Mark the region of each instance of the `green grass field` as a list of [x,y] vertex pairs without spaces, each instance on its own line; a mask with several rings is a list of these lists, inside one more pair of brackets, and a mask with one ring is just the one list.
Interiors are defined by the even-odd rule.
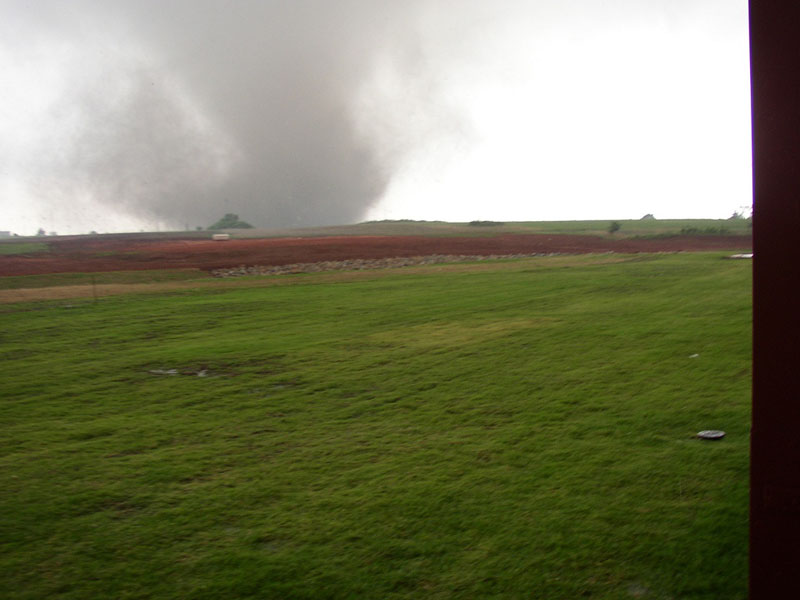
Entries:
[[[562,234],[608,236],[611,220],[514,222],[476,225],[438,221],[374,221],[351,225],[275,230],[261,229],[231,230],[235,237],[265,237],[298,236],[308,237],[340,235],[424,235],[447,236],[487,236],[503,234]],[[724,233],[732,235],[748,235],[752,232],[746,219],[722,219],[640,220],[617,220],[621,228],[614,234],[614,238],[664,236],[675,236],[687,231],[695,234],[712,233]]]
[[[751,263],[705,254],[571,256],[400,270],[256,278],[210,289],[1,305],[0,385],[3,434],[0,444],[0,596],[4,598],[552,598],[746,598],[751,299]],[[724,429],[725,440],[709,443],[692,438],[701,429]]]

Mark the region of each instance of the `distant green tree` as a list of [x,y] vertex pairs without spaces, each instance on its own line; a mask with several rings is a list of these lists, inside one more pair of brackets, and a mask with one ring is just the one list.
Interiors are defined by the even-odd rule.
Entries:
[[39,228],[36,234],[38,236],[44,236],[46,235],[46,231],[42,228]]
[[655,220],[655,218],[653,214],[651,213],[649,213],[645,215],[639,220]]
[[227,213],[218,221],[208,227],[208,230],[231,229],[239,229],[254,228],[251,224],[240,220],[238,215],[233,213]]
[[501,226],[505,224],[504,222],[488,221],[475,220],[468,223],[468,225],[473,226]]
[[617,221],[613,221],[609,226],[608,231],[608,233],[613,235],[615,233],[621,229],[620,225]]

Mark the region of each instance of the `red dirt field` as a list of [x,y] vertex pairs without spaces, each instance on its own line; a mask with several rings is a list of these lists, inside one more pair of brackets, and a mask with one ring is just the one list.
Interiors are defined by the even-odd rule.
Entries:
[[592,236],[536,234],[509,234],[492,237],[368,236],[231,240],[220,242],[205,240],[155,240],[133,239],[116,236],[112,238],[75,237],[49,241],[50,252],[0,256],[0,276],[56,273],[198,268],[204,270],[257,265],[265,266],[353,259],[373,259],[432,255],[436,254],[471,255],[547,254],[552,253],[577,254],[611,252],[624,253],[643,253],[689,251],[734,250],[744,251],[753,248],[750,236],[680,236],[658,239],[610,239]]

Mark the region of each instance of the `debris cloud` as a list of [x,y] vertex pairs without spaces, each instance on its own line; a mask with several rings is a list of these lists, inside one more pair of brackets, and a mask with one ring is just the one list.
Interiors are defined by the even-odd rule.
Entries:
[[[65,3],[45,0],[36,3],[6,2],[3,12],[12,15],[0,33],[9,33],[5,47],[9,63],[26,59],[28,67],[45,73],[44,90],[54,90],[55,100],[42,99],[51,134],[33,143],[25,167],[29,186],[51,211],[69,210],[90,221],[93,212],[110,209],[171,228],[204,226],[231,211],[263,228],[356,222],[381,195],[397,162],[410,144],[406,141],[393,150],[385,136],[378,141],[357,111],[376,71],[398,58],[404,68],[418,73],[417,84],[430,84],[423,55],[414,52],[415,28],[422,4],[416,0],[342,0],[242,1],[196,0],[103,2],[87,0]],[[409,95],[432,93],[426,100],[436,103],[435,89],[408,90]]]

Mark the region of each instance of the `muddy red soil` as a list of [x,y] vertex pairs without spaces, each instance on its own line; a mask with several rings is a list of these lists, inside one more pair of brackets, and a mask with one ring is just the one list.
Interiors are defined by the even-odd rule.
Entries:
[[50,252],[0,256],[0,276],[53,273],[196,268],[204,270],[253,265],[278,265],[361,258],[370,259],[448,254],[455,255],[497,255],[561,253],[576,254],[609,252],[626,253],[727,250],[745,251],[753,248],[750,236],[681,236],[659,239],[613,239],[591,236],[534,234],[490,237],[368,236],[231,240],[219,242],[204,240],[146,240],[142,239],[77,237],[49,241]]

